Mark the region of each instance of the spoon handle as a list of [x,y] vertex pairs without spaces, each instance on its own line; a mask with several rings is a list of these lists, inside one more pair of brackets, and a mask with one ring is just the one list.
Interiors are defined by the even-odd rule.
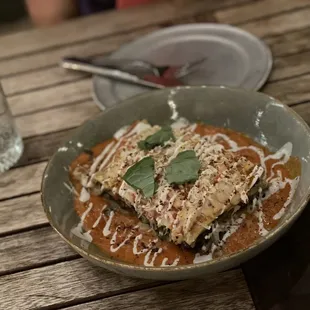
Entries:
[[60,65],[64,68],[67,69],[78,71],[86,72],[91,74],[100,75],[109,79],[117,80],[123,82],[151,88],[156,89],[164,88],[164,86],[153,82],[149,82],[139,78],[138,76],[116,69],[96,65],[89,62],[85,60],[73,58],[63,58]]

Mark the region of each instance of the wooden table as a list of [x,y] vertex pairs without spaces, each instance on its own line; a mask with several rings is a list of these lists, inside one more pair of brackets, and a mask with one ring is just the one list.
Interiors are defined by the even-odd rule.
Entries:
[[309,207],[287,235],[268,250],[240,268],[197,280],[167,283],[126,278],[92,266],[69,248],[50,227],[41,207],[40,196],[40,185],[42,173],[48,159],[72,129],[99,112],[91,97],[91,81],[88,76],[64,71],[57,66],[60,58],[66,55],[90,56],[110,53],[122,44],[154,30],[176,24],[194,22],[219,22],[237,25],[263,39],[270,47],[274,56],[274,68],[269,80],[263,91],[281,100],[289,105],[309,123],[310,117],[310,0],[266,0],[262,1],[246,0],[168,0],[161,3],[117,12],[115,11],[78,19],[47,29],[37,29],[18,33],[0,38],[0,71],[3,87],[25,143],[25,152],[18,165],[0,177],[0,309],[132,309],[256,309],[310,309],[310,231],[309,227],[310,213]]

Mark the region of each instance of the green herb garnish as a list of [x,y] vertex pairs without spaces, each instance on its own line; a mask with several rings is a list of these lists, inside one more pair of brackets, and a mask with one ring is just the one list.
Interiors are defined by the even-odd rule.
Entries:
[[137,190],[141,190],[143,194],[146,198],[152,197],[155,192],[157,187],[154,176],[154,161],[152,157],[146,157],[141,160],[129,168],[123,177],[123,180],[132,187]]
[[189,182],[193,182],[197,180],[199,176],[198,174],[200,167],[200,163],[193,150],[189,150],[180,153],[172,160],[166,169],[166,179],[169,184],[183,184]]
[[152,135],[149,136],[144,140],[138,142],[138,147],[143,150],[150,150],[157,146],[163,146],[165,142],[170,140],[171,139],[175,142],[175,138],[173,134],[172,130],[170,126],[164,126],[158,131]]

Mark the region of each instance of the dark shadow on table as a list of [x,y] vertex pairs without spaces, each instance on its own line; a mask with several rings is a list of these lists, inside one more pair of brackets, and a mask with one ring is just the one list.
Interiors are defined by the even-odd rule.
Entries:
[[258,310],[310,310],[310,203],[305,210],[300,217],[287,234],[266,251],[243,265],[243,269],[255,304]]

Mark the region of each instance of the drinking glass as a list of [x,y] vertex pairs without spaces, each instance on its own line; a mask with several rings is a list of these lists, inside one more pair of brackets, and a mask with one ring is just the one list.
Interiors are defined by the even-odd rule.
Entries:
[[15,123],[3,92],[1,85],[0,86],[0,173],[6,171],[16,163],[19,159],[23,151],[23,143],[21,138],[17,131]]

